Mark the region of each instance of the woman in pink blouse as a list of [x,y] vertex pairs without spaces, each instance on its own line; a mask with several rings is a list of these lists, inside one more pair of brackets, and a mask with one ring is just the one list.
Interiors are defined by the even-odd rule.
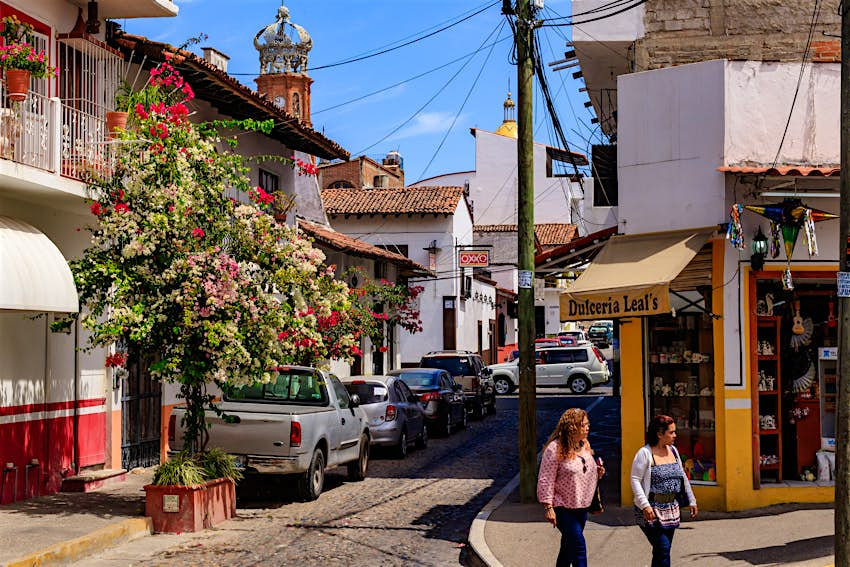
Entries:
[[556,567],[587,567],[586,545],[583,530],[587,520],[588,510],[596,490],[598,479],[602,477],[605,471],[601,461],[594,461],[593,453],[587,438],[590,426],[587,412],[578,408],[569,408],[561,417],[544,449],[538,477],[537,494],[538,501],[544,505],[546,519],[561,532],[562,536]]

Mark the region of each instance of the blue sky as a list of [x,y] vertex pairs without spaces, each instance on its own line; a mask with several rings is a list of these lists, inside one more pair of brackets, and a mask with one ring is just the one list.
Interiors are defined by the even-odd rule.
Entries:
[[[504,118],[502,106],[509,83],[515,100],[516,67],[509,63],[512,41],[499,4],[437,35],[386,54],[343,66],[307,71],[312,78],[312,126],[356,155],[362,153],[377,158],[394,149],[402,153],[407,182],[444,173],[474,169],[474,139],[468,132],[473,127],[494,131]],[[433,30],[493,3],[480,0],[286,0],[292,21],[304,27],[314,39],[308,67],[313,68],[342,61]],[[181,12],[177,18],[120,21],[124,30],[176,45],[204,32],[210,39],[193,49],[200,54],[200,46],[211,46],[230,56],[229,72],[252,88],[259,69],[258,55],[251,42],[259,29],[273,22],[280,0],[177,0]],[[571,78],[571,70],[549,75],[561,121],[574,150],[585,151],[595,126],[590,123],[591,114],[583,105],[587,96],[577,90],[584,84]],[[546,63],[563,57],[567,28],[544,28],[541,44]],[[400,82],[471,53],[498,39],[505,40],[472,56],[421,77],[365,99],[328,110],[324,110]],[[554,144],[540,99],[535,96],[535,141]],[[569,14],[569,0],[546,0],[546,17]],[[434,100],[413,116],[433,96]]]

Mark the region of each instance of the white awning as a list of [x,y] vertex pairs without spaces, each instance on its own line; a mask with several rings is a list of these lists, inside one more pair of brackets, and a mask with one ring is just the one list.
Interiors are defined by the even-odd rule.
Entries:
[[79,312],[78,296],[71,271],[65,258],[56,246],[47,236],[31,225],[14,218],[0,216],[0,269],[2,273],[0,280],[0,309],[7,310],[42,312]]

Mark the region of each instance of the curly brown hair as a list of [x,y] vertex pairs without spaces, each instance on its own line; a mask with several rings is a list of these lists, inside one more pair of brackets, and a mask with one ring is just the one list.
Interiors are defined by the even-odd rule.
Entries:
[[565,459],[576,453],[574,452],[583,445],[583,441],[577,440],[581,434],[584,420],[588,418],[587,414],[584,409],[576,408],[569,408],[562,415],[552,434],[547,441],[547,445],[555,440],[558,444],[558,455],[559,459]]

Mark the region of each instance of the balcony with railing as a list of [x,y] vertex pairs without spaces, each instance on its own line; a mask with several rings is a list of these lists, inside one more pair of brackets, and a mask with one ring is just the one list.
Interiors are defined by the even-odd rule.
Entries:
[[109,170],[110,155],[106,123],[102,117],[75,108],[74,101],[45,96],[31,91],[23,102],[10,101],[4,83],[0,82],[0,158],[75,180],[83,180],[88,173],[106,174]]

